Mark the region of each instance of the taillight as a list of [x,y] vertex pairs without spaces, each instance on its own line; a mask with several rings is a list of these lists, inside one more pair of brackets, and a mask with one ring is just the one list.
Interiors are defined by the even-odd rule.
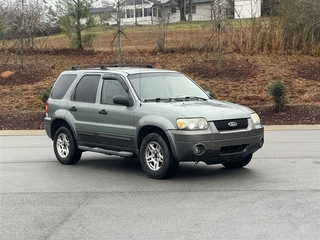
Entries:
[[45,111],[47,117],[48,115],[48,101],[47,99],[45,106]]

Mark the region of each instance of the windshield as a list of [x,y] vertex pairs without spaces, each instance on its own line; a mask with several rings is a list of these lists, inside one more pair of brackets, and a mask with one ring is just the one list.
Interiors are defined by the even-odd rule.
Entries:
[[132,85],[141,101],[146,101],[169,100],[169,101],[176,100],[200,100],[198,99],[206,100],[210,97],[190,79],[184,75],[180,73],[143,73],[141,74],[137,74],[129,75],[128,77]]

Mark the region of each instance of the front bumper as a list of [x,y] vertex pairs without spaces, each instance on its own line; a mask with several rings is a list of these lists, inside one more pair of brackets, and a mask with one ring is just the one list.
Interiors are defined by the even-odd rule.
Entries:
[[241,160],[250,154],[255,152],[262,147],[264,140],[264,129],[262,125],[249,125],[247,129],[228,131],[218,131],[213,123],[209,123],[209,126],[207,130],[192,131],[170,130],[166,133],[170,142],[172,152],[176,161],[202,161],[208,164],[215,164]]

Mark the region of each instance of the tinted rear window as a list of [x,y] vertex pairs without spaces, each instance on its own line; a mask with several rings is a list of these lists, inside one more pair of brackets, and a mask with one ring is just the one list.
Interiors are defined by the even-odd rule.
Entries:
[[94,103],[96,99],[96,95],[99,82],[101,75],[86,75],[81,78],[81,79],[74,90],[72,96],[71,95],[71,100],[77,101],[90,103]]
[[64,74],[66,75],[61,75],[56,82],[51,92],[51,98],[56,99],[62,99],[72,83],[75,79],[78,76],[75,74]]

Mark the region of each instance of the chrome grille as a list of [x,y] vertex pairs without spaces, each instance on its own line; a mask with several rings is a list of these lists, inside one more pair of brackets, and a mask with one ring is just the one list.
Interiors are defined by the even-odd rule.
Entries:
[[217,130],[222,131],[231,130],[244,129],[248,127],[248,119],[244,118],[240,119],[236,119],[224,120],[214,121],[215,127],[216,125]]

